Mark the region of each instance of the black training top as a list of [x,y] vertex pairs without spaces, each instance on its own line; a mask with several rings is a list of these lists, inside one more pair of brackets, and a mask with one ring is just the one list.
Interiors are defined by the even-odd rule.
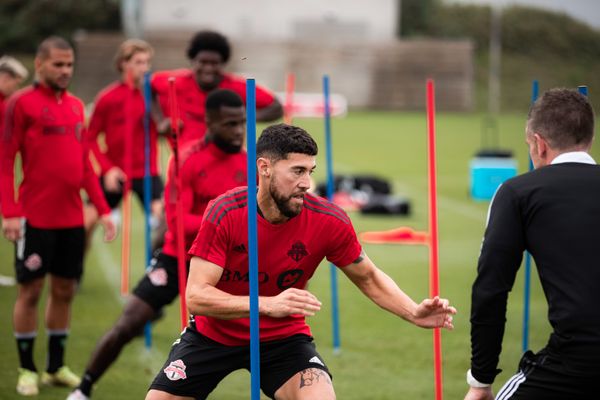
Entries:
[[492,383],[499,371],[497,367],[504,331],[507,296],[512,287],[525,250],[529,251],[535,261],[543,289],[549,304],[548,318],[553,328],[547,347],[548,351],[562,359],[568,371],[576,375],[596,374],[600,364],[600,307],[597,302],[600,295],[600,165],[569,162],[546,166],[506,181],[499,189],[492,202],[478,266],[478,274],[472,289],[471,331],[472,353],[471,373],[479,382]]

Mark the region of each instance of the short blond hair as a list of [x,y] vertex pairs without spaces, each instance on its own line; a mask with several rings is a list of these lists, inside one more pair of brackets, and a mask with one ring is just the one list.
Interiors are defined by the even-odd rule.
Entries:
[[148,43],[142,40],[138,39],[128,39],[123,42],[119,47],[116,54],[115,53],[114,61],[117,71],[122,72],[122,68],[121,65],[123,61],[128,61],[132,58],[134,54],[141,52],[145,52],[150,54],[152,57],[154,53],[152,46]]
[[0,72],[7,73],[11,75],[15,78],[20,78],[24,80],[27,79],[28,75],[29,75],[28,71],[22,63],[16,59],[10,56],[2,56],[0,59]]

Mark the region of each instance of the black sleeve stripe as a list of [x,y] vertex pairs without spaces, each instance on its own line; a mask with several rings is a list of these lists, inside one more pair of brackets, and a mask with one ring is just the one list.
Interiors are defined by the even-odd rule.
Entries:
[[239,197],[247,196],[246,189],[247,188],[243,188],[232,193],[222,195],[216,198],[213,203],[211,207],[206,214],[206,220],[214,220],[222,207],[226,205],[239,200]]
[[340,217],[337,213],[321,209],[319,209],[315,208],[309,204],[305,203],[304,207],[308,209],[309,210],[334,217],[346,224],[350,224],[350,220],[348,218],[344,218]]
[[219,225],[223,217],[225,217],[228,212],[232,210],[237,209],[243,208],[247,206],[247,202],[245,198],[244,199],[239,201],[234,204],[230,205],[223,209],[223,210],[219,215],[218,213],[218,217],[215,222],[214,220],[213,222],[215,225]]
[[327,201],[320,201],[313,197],[309,197],[308,194],[305,198],[305,206],[309,206],[312,207],[313,211],[321,212],[335,216],[339,219],[348,224],[350,220],[346,213],[338,207],[332,203]]

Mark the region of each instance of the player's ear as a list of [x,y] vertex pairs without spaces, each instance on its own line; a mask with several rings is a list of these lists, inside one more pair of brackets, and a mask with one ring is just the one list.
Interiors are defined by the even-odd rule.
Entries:
[[538,157],[542,158],[542,159],[547,155],[548,149],[549,148],[548,143],[544,137],[536,133],[534,134],[534,138],[536,145],[536,150]]
[[271,164],[269,159],[261,157],[260,156],[257,160],[257,171],[259,175],[260,176],[264,178],[268,178],[270,175]]

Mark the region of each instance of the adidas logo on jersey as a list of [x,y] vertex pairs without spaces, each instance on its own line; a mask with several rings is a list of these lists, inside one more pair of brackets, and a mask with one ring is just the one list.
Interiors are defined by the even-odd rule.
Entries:
[[247,251],[246,247],[243,243],[233,247],[233,250],[240,253],[247,253]]

